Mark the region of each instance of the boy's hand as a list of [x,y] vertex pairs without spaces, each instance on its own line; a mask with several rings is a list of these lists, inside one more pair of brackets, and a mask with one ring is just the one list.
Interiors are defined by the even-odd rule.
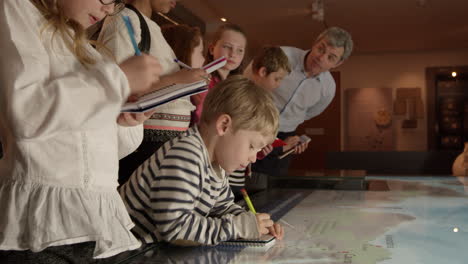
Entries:
[[263,153],[263,156],[266,156],[271,153],[273,149],[273,145],[271,144],[270,144],[266,146],[260,151]]
[[268,228],[269,232],[269,234],[275,237],[279,240],[282,240],[284,236],[284,230],[282,226],[280,224],[276,223],[274,225]]
[[254,216],[256,216],[257,223],[257,227],[260,234],[262,235],[270,233],[270,232],[269,228],[273,226],[274,222],[270,219],[270,215],[265,213],[258,213]]
[[306,143],[301,143],[296,146],[295,154],[300,154],[302,153],[307,149],[309,142],[304,142]]
[[300,142],[300,138],[297,136],[289,136],[291,137],[287,137],[284,141],[286,144],[287,145],[283,146],[283,152],[287,152],[289,150],[293,148]]
[[294,153],[296,154],[300,154],[304,152],[307,148],[309,143],[310,142],[300,143],[300,137],[296,136],[292,136],[287,138],[283,141],[288,145],[283,146],[283,152],[287,152],[289,150],[293,148],[295,148]]

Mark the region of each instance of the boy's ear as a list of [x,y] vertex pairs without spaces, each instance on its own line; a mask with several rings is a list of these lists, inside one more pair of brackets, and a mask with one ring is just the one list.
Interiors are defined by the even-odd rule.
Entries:
[[267,71],[266,67],[263,67],[262,65],[258,71],[258,75],[263,78],[267,76],[268,74],[267,75]]
[[223,136],[229,129],[232,125],[232,121],[231,117],[227,114],[223,114],[219,116],[216,122],[216,131],[218,136]]

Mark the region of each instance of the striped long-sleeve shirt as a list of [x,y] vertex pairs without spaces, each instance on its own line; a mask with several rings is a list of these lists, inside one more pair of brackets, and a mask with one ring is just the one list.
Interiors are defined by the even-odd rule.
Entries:
[[177,240],[188,240],[207,245],[214,245],[222,241],[239,238],[255,238],[259,237],[255,216],[234,203],[227,177],[220,167],[211,163],[208,153],[197,127],[193,127],[182,135],[168,142],[163,146],[134,172],[129,181],[120,188],[120,192],[130,215],[136,226],[133,230],[140,239],[147,243],[162,241],[173,242]]
[[229,182],[230,186],[240,187],[241,188],[245,187],[245,177],[247,177],[246,173],[246,169],[240,169],[231,173],[228,177]]

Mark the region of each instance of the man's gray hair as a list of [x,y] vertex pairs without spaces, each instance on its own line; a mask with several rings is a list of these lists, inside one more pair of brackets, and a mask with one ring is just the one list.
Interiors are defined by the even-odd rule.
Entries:
[[351,36],[348,32],[341,28],[337,27],[331,27],[322,32],[317,38],[316,42],[320,41],[322,38],[327,37],[328,40],[330,45],[334,47],[342,47],[344,48],[344,52],[342,56],[341,60],[345,60],[351,55],[353,48],[353,41]]

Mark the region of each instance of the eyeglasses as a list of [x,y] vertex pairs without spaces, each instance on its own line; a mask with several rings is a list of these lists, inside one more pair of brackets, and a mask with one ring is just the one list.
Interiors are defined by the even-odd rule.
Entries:
[[122,11],[125,7],[125,0],[99,0],[101,4],[105,5],[109,5],[114,4],[114,12],[109,14],[109,16],[112,16],[117,14]]

